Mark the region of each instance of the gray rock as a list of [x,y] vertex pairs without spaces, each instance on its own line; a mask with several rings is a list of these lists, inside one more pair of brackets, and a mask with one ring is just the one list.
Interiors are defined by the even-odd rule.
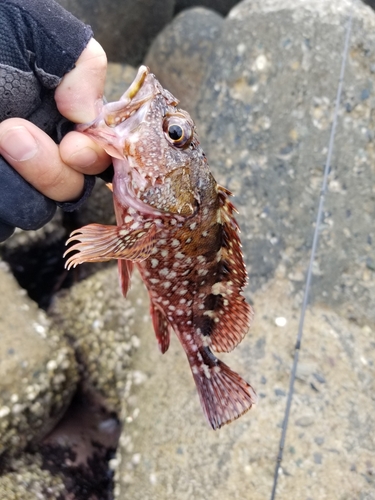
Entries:
[[199,6],[214,10],[222,15],[227,15],[231,8],[239,2],[239,0],[176,0],[175,5],[175,15],[185,9],[189,9],[190,8]]
[[92,27],[95,37],[106,51],[109,60],[136,65],[140,64],[152,40],[165,25],[173,18],[174,0],[120,0],[57,0],[61,5],[80,19]]
[[[133,326],[135,322],[144,320],[137,315],[133,304],[123,298],[118,285],[118,276],[117,265],[112,264],[110,268],[100,271],[68,290],[62,291],[57,295],[49,311],[52,322],[60,328],[70,340],[80,364],[81,376],[81,382],[87,390],[93,389],[104,397],[107,406],[113,411],[120,411],[121,403],[127,392],[129,384],[128,373],[131,357],[139,343]],[[134,296],[134,292],[130,292],[130,297]]]
[[[302,289],[311,244],[328,144],[344,41],[345,29],[351,1],[250,0],[240,3],[231,11],[218,38],[197,105],[198,129],[206,153],[218,180],[235,193],[252,291],[256,290],[275,275],[277,269],[292,281],[297,296]],[[336,307],[357,321],[375,320],[375,307],[374,271],[366,264],[366,259],[374,255],[375,234],[373,221],[375,216],[373,167],[375,155],[372,145],[375,129],[372,117],[375,104],[372,88],[372,68],[375,64],[375,16],[371,9],[358,1],[355,8],[350,53],[345,76],[343,100],[340,112],[320,238],[319,252],[314,267],[312,299]]]
[[[205,70],[204,64],[198,64],[199,72],[207,75],[196,98],[186,105],[196,119],[200,139],[217,180],[235,192],[246,259],[250,275],[250,286],[254,292],[275,275],[276,270],[290,279],[300,300],[311,245],[327,151],[344,41],[345,28],[351,2],[347,1],[249,0],[235,6],[223,23]],[[369,7],[359,2],[355,6],[350,55],[345,75],[343,103],[340,111],[320,237],[319,251],[313,270],[312,300],[331,305],[362,324],[375,319],[375,297],[373,261],[375,236],[373,223],[375,212],[372,165],[375,161],[375,155],[372,145],[375,129],[371,116],[375,105],[371,84],[375,63],[375,15]],[[171,84],[163,75],[163,84],[179,98],[185,96],[187,83],[195,68],[191,66],[185,70],[177,63],[176,73],[167,64]],[[172,61],[185,57],[186,45],[176,37]],[[164,74],[165,58],[154,55],[152,68],[157,75]],[[168,47],[170,33],[179,22],[177,17],[163,36]],[[194,43],[197,48],[205,35],[196,30]],[[195,11],[185,11],[187,18]]]
[[[219,356],[253,384],[261,397],[257,406],[238,420],[215,432],[210,429],[204,419],[186,357],[176,338],[172,338],[171,348],[163,357],[158,351],[150,320],[133,325],[140,340],[140,348],[133,358],[132,372],[133,386],[124,405],[124,428],[117,457],[113,464],[116,468],[116,498],[138,500],[164,499],[242,499],[263,500],[270,497],[274,470],[286,401],[275,393],[278,388],[287,392],[292,361],[292,351],[298,326],[299,312],[295,304],[293,287],[287,279],[278,278],[271,281],[265,289],[254,294],[256,318],[251,332],[233,352]],[[318,391],[297,378],[277,498],[315,498],[318,484],[320,497],[337,498],[337,491],[344,491],[348,498],[375,499],[374,479],[370,469],[375,453],[374,376],[374,331],[368,327],[362,328],[340,317],[328,308],[313,307],[307,314],[301,361],[309,366],[315,366],[327,381]],[[144,307],[136,313],[141,317],[146,316],[148,310],[143,289],[136,292]],[[255,356],[258,338],[264,338],[265,350],[262,359]],[[284,327],[278,327],[275,322],[281,311],[288,322]],[[342,349],[345,344],[350,344],[350,350]],[[357,464],[357,470],[351,470],[353,462]]]
[[34,500],[38,499],[59,500],[65,499],[66,490],[61,478],[54,476],[48,471],[42,469],[42,458],[38,455],[23,454],[22,457],[12,459],[9,464],[11,471],[0,476],[0,488],[2,500]]
[[32,441],[36,441],[49,432],[60,418],[69,403],[76,386],[77,376],[77,368],[73,352],[56,329],[51,328],[45,314],[27,297],[25,291],[21,290],[9,272],[7,272],[5,264],[0,264],[0,337],[0,456],[5,452],[9,454],[20,450]]
[[201,8],[195,8],[183,12],[172,21],[158,36],[152,44],[144,62],[156,75],[161,84],[180,100],[180,106],[194,115],[195,106],[202,83],[205,77],[210,56],[223,23],[223,18],[217,14],[209,10]]

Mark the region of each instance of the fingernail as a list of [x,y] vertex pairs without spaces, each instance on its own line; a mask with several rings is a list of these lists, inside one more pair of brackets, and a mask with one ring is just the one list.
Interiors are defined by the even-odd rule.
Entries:
[[16,161],[21,161],[28,160],[34,157],[38,150],[38,145],[34,138],[26,128],[21,126],[10,129],[2,136],[0,146],[2,151],[12,159]]
[[67,163],[72,166],[83,167],[88,167],[92,165],[97,162],[99,158],[96,152],[92,148],[86,147],[71,155]]

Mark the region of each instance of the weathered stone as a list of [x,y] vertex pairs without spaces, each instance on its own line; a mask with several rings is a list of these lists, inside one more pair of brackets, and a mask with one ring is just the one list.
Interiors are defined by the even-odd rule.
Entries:
[[61,5],[80,19],[92,27],[96,39],[101,43],[107,54],[109,60],[136,65],[140,64],[152,40],[165,25],[173,18],[174,0],[119,0],[57,0]]
[[[150,320],[134,326],[140,339],[140,348],[133,359],[133,387],[126,403],[125,422],[116,464],[116,498],[137,500],[166,499],[241,499],[263,500],[270,497],[274,470],[286,402],[286,398],[275,394],[277,388],[287,391],[299,316],[294,297],[294,287],[287,279],[276,279],[254,295],[256,318],[251,332],[232,353],[218,356],[254,385],[259,395],[259,404],[238,420],[214,433],[205,422],[187,360],[176,338],[172,338],[171,348],[163,357],[158,351]],[[318,485],[319,498],[359,498],[374,499],[375,484],[371,467],[375,465],[374,362],[374,330],[360,327],[340,317],[330,309],[314,307],[307,313],[301,355],[302,366],[313,366],[326,378],[327,384],[312,386],[309,379],[296,381],[283,463],[279,481],[277,499],[316,498]],[[258,339],[264,339],[265,348],[261,357],[256,355]],[[274,320],[282,314],[287,319],[284,327],[277,326]],[[146,302],[137,314],[141,318],[147,314]],[[139,297],[144,300],[143,290],[139,290]]]
[[42,469],[42,457],[38,455],[23,454],[21,458],[12,459],[9,465],[12,471],[4,474],[0,476],[0,491],[2,500],[34,500],[38,499],[49,500],[60,500],[64,498],[66,492],[65,487],[60,477],[54,476],[48,471]]
[[231,8],[239,2],[239,0],[176,0],[175,5],[175,15],[185,9],[189,9],[190,8],[199,6],[214,10],[222,15],[227,15]]
[[0,267],[0,380],[0,455],[5,452],[12,453],[25,447],[30,441],[38,439],[49,432],[59,419],[70,401],[77,381],[77,371],[73,351],[65,342],[58,331],[51,328],[45,314],[26,296],[26,292],[20,289],[3,262]]
[[217,14],[209,10],[201,8],[195,8],[183,12],[172,21],[158,36],[152,44],[144,62],[156,75],[161,84],[179,99],[181,108],[185,109],[194,115],[195,106],[202,83],[206,75],[208,62],[223,23],[223,18]]
[[[119,411],[121,403],[127,392],[129,383],[128,374],[132,354],[138,346],[138,340],[134,323],[144,320],[135,315],[134,307],[129,300],[125,301],[118,286],[118,273],[116,264],[109,268],[101,271],[74,286],[69,290],[59,292],[49,312],[53,321],[65,334],[69,338],[78,358],[81,370],[81,382],[88,388],[92,388],[100,393],[112,410]],[[130,298],[134,292],[130,291]]]
[[[274,276],[277,268],[290,278],[297,295],[302,288],[310,250],[329,138],[344,43],[345,29],[351,1],[250,0],[242,2],[232,10],[225,21],[212,56],[196,109],[200,138],[217,180],[235,193],[251,287],[253,291]],[[360,321],[375,320],[375,274],[365,259],[374,255],[375,229],[374,177],[375,151],[373,145],[375,130],[374,114],[375,100],[372,89],[373,71],[375,64],[375,16],[371,9],[357,2],[354,14],[352,36],[332,160],[318,253],[313,272],[312,299],[340,308],[348,315]]]

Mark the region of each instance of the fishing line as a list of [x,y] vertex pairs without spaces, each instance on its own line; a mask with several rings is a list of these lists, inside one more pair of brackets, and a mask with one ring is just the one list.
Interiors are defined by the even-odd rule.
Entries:
[[322,186],[320,193],[318,213],[317,214],[309,265],[306,278],[305,286],[297,337],[295,347],[294,357],[289,385],[289,390],[284,417],[278,455],[275,468],[271,500],[275,500],[278,479],[282,461],[287,429],[288,425],[298,362],[301,345],[305,315],[307,307],[312,276],[312,270],[318,244],[320,223],[321,222],[329,172],[333,150],[335,136],[343,84],[344,76],[348,53],[350,36],[351,32],[354,7],[356,0],[352,0],[347,23],[343,53],[333,118],[326,161],[324,171]]

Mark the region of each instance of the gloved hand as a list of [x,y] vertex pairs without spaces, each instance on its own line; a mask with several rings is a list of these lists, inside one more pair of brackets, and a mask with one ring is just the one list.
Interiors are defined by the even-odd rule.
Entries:
[[78,208],[89,195],[95,182],[93,175],[103,172],[111,162],[109,156],[90,139],[82,134],[72,131],[72,122],[83,123],[93,120],[96,115],[96,103],[102,98],[106,68],[106,57],[102,48],[92,37],[92,29],[82,23],[52,0],[1,0],[0,5],[0,224],[0,242],[11,235],[15,227],[26,229],[38,229],[51,219],[56,209],[56,204],[69,211]]

